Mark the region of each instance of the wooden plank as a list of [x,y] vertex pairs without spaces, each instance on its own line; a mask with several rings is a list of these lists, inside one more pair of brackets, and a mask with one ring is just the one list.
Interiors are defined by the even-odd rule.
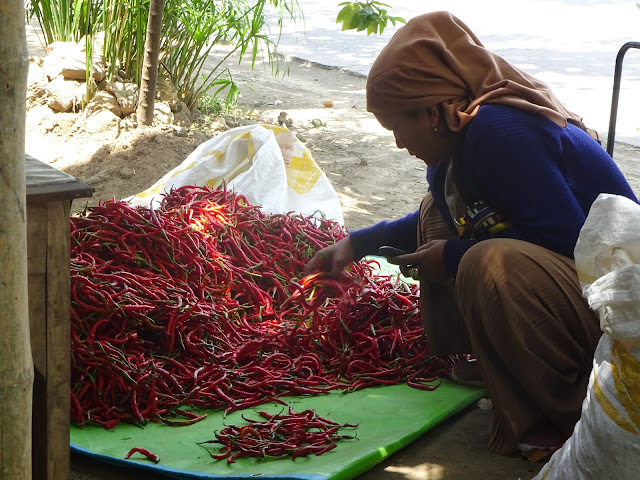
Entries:
[[63,200],[48,203],[49,213],[47,221],[47,363],[48,440],[48,463],[47,480],[68,479],[70,474],[70,433],[69,428],[70,394],[70,269],[70,230],[69,219],[71,200]]
[[48,428],[48,416],[47,405],[48,401],[47,380],[47,345],[46,276],[48,207],[37,202],[27,200],[27,250],[30,339],[34,369],[33,399],[32,408],[32,479],[46,479],[48,442],[47,432]]
[[[29,311],[30,334],[31,346],[34,369],[44,377],[46,375],[47,367],[47,349],[46,326],[46,278],[44,274],[38,274],[34,275],[28,274],[28,281]],[[34,397],[36,392],[34,388]]]
[[69,217],[72,198],[92,196],[93,188],[62,172],[27,155],[25,161],[27,204],[27,248],[29,283],[29,308],[31,341],[35,371],[33,398],[32,478],[39,480],[68,480],[70,475],[69,423],[70,367],[70,330]]
[[47,205],[42,203],[27,199],[27,253],[28,275],[41,274],[46,274],[46,260],[47,256],[46,251],[47,223],[48,212]]

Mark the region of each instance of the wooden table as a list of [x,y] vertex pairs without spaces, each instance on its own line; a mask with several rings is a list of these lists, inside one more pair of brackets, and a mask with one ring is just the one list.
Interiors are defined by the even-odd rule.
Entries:
[[26,181],[28,279],[29,316],[32,354],[34,366],[32,446],[32,479],[37,480],[67,480],[70,474],[69,422],[70,378],[70,280],[69,276],[70,244],[70,207],[73,199],[93,196],[93,188],[43,162],[27,155],[25,159]]

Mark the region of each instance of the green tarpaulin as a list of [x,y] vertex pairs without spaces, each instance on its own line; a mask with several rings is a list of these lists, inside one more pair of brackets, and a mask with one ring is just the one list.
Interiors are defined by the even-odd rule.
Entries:
[[[73,451],[91,456],[95,459],[123,465],[138,467],[182,479],[237,478],[247,479],[253,477],[280,479],[320,480],[324,479],[345,480],[358,476],[448,418],[485,395],[485,390],[460,386],[445,380],[436,391],[423,391],[401,385],[371,388],[346,394],[338,392],[312,397],[283,397],[297,411],[314,408],[318,415],[342,423],[358,423],[357,429],[349,429],[349,434],[356,433],[358,439],[340,441],[336,449],[319,456],[267,459],[241,458],[229,466],[225,460],[217,461],[211,458],[210,453],[218,453],[217,446],[210,444],[206,449],[197,443],[214,439],[214,432],[219,431],[226,425],[246,425],[240,414],[257,419],[259,415],[250,409],[235,412],[226,416],[221,412],[208,412],[207,419],[191,426],[175,427],[159,424],[149,424],[143,428],[125,424],[120,425],[111,432],[98,427],[71,428],[71,445]],[[162,461],[156,464],[138,454],[125,461],[124,456],[134,447],[143,447],[158,455]],[[255,408],[276,413],[287,409],[283,405],[272,403]]]

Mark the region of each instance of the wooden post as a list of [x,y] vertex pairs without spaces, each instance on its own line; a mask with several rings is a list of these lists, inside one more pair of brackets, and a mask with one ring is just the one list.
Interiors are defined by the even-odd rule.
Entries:
[[69,427],[70,393],[70,335],[69,224],[69,212],[71,201],[65,200],[39,201],[27,196],[29,318],[31,327],[31,343],[35,373],[33,392],[33,480],[61,480],[70,478],[70,434]]
[[0,3],[0,55],[3,65],[0,69],[0,339],[0,479],[5,480],[30,480],[32,475],[31,446],[33,366],[30,347],[27,287],[26,204],[26,188],[24,162],[25,144],[26,99],[28,64],[26,41],[24,4],[22,0],[5,0]]
[[64,480],[69,478],[70,472],[69,422],[70,398],[70,224],[69,220],[71,203],[74,198],[91,196],[92,188],[47,164],[27,155],[25,159],[27,211],[27,239],[29,320],[31,331],[31,345],[35,374],[33,390],[33,450],[32,459],[34,480]]

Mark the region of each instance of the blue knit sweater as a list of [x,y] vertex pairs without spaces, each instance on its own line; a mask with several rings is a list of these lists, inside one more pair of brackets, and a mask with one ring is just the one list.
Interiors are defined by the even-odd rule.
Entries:
[[[572,258],[578,235],[593,202],[600,193],[617,194],[638,201],[627,181],[606,151],[584,131],[573,125],[562,128],[543,116],[500,105],[484,105],[465,130],[463,144],[459,155],[456,182],[466,202],[483,200],[510,221],[513,226],[496,236],[525,240]],[[371,227],[349,232],[357,260],[366,255],[375,255],[381,245],[392,245],[413,253],[417,247],[417,231],[419,215],[418,210],[398,220],[381,222]],[[436,204],[455,233],[455,227],[445,203],[444,192],[445,163],[427,170],[427,178]],[[478,240],[456,239],[447,240],[444,250],[445,263],[448,273],[455,278],[460,260],[466,251]]]

